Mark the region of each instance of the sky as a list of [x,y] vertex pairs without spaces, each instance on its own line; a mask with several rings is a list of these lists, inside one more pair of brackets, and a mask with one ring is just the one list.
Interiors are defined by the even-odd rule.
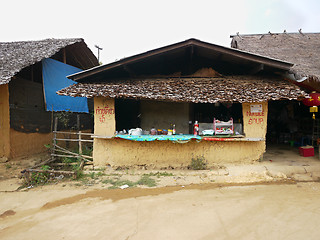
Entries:
[[145,0],[62,0],[47,1],[41,0],[6,0],[1,3],[0,26],[0,42],[5,42],[31,40],[39,40],[49,38],[83,38],[90,49],[97,55],[96,44],[103,49],[100,53],[100,62],[106,64],[127,57],[178,42],[193,38],[203,41],[229,47],[231,41],[230,36],[237,33],[244,34],[274,33],[289,32],[298,32],[298,28],[305,32],[320,32],[320,0],[314,0],[196,0],[163,0],[159,1]]

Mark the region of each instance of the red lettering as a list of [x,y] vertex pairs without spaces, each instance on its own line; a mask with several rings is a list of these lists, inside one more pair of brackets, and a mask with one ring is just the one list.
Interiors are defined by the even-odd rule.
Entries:
[[107,114],[111,115],[114,114],[114,108],[110,108],[107,106],[103,108],[97,107],[97,108],[95,113],[98,114],[109,115]]
[[255,123],[256,124],[262,124],[264,120],[262,119],[264,118],[250,118],[248,122],[249,125],[251,125]]
[[105,122],[105,118],[103,114],[99,119],[99,120],[101,123]]

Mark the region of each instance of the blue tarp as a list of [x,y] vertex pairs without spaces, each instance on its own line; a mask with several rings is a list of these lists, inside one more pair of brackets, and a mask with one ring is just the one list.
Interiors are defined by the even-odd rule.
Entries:
[[88,109],[87,98],[83,97],[79,97],[61,96],[55,93],[58,91],[75,83],[77,83],[65,77],[83,70],[63,63],[52,59],[43,59],[42,62],[42,67],[44,90],[45,94],[46,108],[47,111],[63,111],[80,112],[84,112],[89,113]]

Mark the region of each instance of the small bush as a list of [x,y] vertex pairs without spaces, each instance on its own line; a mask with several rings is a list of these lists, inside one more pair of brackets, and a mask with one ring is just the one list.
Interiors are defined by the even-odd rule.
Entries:
[[196,170],[203,170],[207,169],[207,162],[203,156],[197,156],[196,158],[192,158],[190,166],[191,169]]
[[143,175],[139,181],[137,181],[137,184],[140,185],[145,185],[149,187],[153,187],[156,186],[156,181],[153,179],[149,177],[151,176],[147,175]]
[[30,176],[29,178],[26,178],[23,184],[24,187],[31,186],[35,186],[42,185],[46,184],[49,180],[49,173],[37,172],[33,172]]

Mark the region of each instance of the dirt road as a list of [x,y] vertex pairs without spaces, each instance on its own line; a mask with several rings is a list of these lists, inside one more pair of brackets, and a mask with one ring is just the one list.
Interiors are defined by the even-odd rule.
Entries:
[[128,189],[120,190],[94,189],[90,190],[52,186],[41,187],[24,192],[0,192],[0,239],[49,239],[193,239],[319,239],[320,233],[320,183],[299,183],[297,184],[234,186],[220,187],[216,184],[167,187],[163,188]]

